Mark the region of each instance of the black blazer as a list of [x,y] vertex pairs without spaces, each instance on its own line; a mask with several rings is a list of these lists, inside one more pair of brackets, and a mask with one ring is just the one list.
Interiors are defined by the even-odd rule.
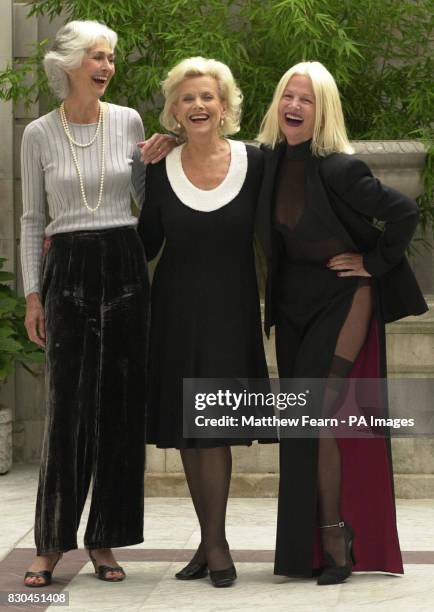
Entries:
[[[316,199],[316,210],[321,211],[324,223],[338,232],[345,243],[351,246],[352,251],[363,253],[364,267],[374,278],[378,289],[383,319],[385,323],[394,321],[409,315],[417,315],[426,312],[428,308],[405,254],[418,222],[418,208],[413,200],[393,189],[383,185],[374,177],[366,164],[352,155],[336,153],[323,158],[313,156],[309,158],[306,165],[307,197]],[[277,248],[272,238],[272,220],[275,180],[280,160],[287,144],[281,143],[273,149],[262,145],[265,160],[263,181],[258,203],[256,228],[267,262],[267,278],[265,302],[265,330],[268,336],[270,328],[276,321],[273,306],[273,285],[278,262]],[[374,218],[385,223],[382,231],[372,224]]]

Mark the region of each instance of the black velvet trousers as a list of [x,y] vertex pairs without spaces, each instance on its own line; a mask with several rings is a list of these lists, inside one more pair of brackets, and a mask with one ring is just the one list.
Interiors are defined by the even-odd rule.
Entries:
[[143,542],[144,465],[145,455],[145,382],[149,292],[149,285],[143,248],[135,230],[129,227],[103,230],[71,232],[52,236],[44,262],[42,297],[46,323],[46,377],[47,411],[36,508],[35,539],[38,554],[77,548],[77,531],[86,498],[92,480],[92,493],[90,511],[84,542],[87,548],[119,547]]

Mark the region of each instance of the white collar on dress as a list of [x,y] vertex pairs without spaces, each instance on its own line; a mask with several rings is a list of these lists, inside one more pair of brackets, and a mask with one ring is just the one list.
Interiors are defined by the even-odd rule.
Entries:
[[210,190],[203,190],[192,184],[185,174],[182,167],[181,154],[184,144],[177,147],[166,157],[166,170],[169,182],[177,197],[187,206],[198,211],[209,212],[219,209],[233,200],[239,193],[244,183],[247,171],[247,153],[245,143],[228,139],[231,151],[231,160],[227,174],[223,181],[215,188]]

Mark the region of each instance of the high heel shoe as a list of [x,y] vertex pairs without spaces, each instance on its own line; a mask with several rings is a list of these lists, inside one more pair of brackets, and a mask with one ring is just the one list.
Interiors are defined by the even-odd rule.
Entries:
[[[52,574],[57,564],[62,557],[64,553],[58,553],[58,556],[51,570],[29,571],[26,572],[24,578],[24,586],[31,588],[36,588],[45,587],[51,584],[52,580]],[[44,582],[32,583],[27,583],[26,580],[32,577],[42,578]]]
[[341,520],[338,524],[321,526],[320,528],[339,527],[344,530],[343,534],[345,543],[345,565],[339,566],[336,563],[331,554],[326,551],[324,553],[324,558],[326,562],[326,565],[318,578],[317,583],[319,585],[329,585],[342,583],[352,574],[352,566],[356,564],[356,562],[353,550],[354,533],[353,529],[342,521]]
[[209,570],[210,577],[212,584],[216,587],[228,587],[233,584],[237,577],[235,566],[232,563],[232,566],[228,568],[221,570]]
[[[89,557],[93,564],[95,572],[96,577],[101,580],[105,581],[114,582],[118,582],[122,581],[127,577],[122,567],[118,566],[114,566],[98,565],[96,560],[93,556],[90,549],[87,550]],[[119,574],[116,576],[107,576],[110,572]]]
[[194,580],[203,578],[208,575],[208,566],[206,562],[203,563],[191,562],[174,575],[178,580]]

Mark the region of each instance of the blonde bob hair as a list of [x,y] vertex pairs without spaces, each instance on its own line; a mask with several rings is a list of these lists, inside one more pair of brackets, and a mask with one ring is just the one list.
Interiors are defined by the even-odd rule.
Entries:
[[100,39],[104,39],[113,50],[116,46],[118,37],[115,32],[103,24],[95,21],[80,21],[76,20],[67,23],[57,32],[52,49],[44,57],[43,64],[50,88],[58,99],[63,100],[69,95],[70,89],[69,79],[66,71],[80,67],[86,52],[97,44]]
[[314,130],[312,140],[312,153],[317,156],[326,156],[334,152],[354,153],[348,140],[339,92],[335,81],[332,75],[319,61],[309,61],[299,63],[290,68],[281,78],[275,90],[273,99],[263,119],[257,139],[260,142],[274,148],[276,144],[285,140],[284,135],[280,129],[278,118],[278,106],[288,82],[295,74],[310,77],[315,98],[315,115]]
[[213,59],[207,59],[199,56],[185,59],[173,67],[168,73],[166,78],[162,83],[162,91],[165,98],[165,103],[160,118],[161,124],[169,131],[179,136],[182,131],[173,113],[173,106],[177,99],[179,86],[186,78],[202,76],[210,76],[216,80],[221,100],[225,102],[226,108],[223,123],[219,129],[222,136],[237,133],[240,129],[242,94],[228,66],[223,63]]

